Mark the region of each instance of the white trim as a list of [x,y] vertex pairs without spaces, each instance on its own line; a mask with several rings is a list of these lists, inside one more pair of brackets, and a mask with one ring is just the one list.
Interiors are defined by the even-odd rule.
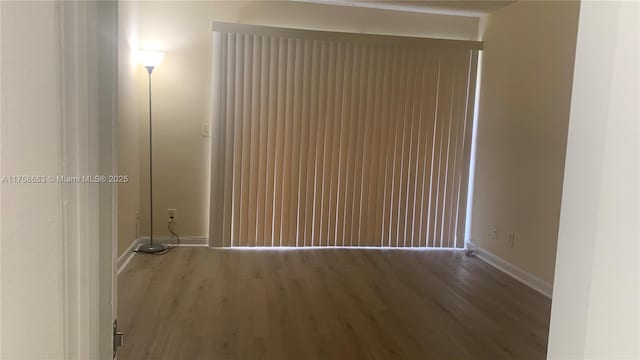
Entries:
[[[181,244],[177,244],[174,237],[164,236],[154,236],[154,240],[158,240],[160,243],[183,247],[208,247],[208,238],[195,236],[185,237],[181,237]],[[125,269],[135,254],[135,250],[145,242],[149,240],[148,236],[135,239],[130,245],[117,259],[117,275],[120,275]]]
[[[73,176],[91,174],[109,175],[114,173],[115,162],[116,120],[117,109],[115,100],[117,76],[116,58],[117,42],[117,3],[68,2],[56,3],[56,35],[59,61],[57,78],[59,83],[60,129],[59,137],[61,145],[59,174]],[[108,190],[89,184],[77,184],[63,187],[61,183],[59,189],[61,200],[60,206],[62,247],[61,251],[63,282],[63,306],[64,320],[62,324],[64,358],[112,358],[112,328],[115,302],[114,255],[115,233],[115,184]]]
[[[208,247],[208,237],[198,236],[180,236],[180,245],[177,244],[175,237],[171,236],[154,236],[154,241],[158,241],[163,244],[167,244],[179,246],[204,246]],[[140,243],[150,240],[148,236],[144,236],[139,239]]]
[[[100,279],[99,270],[99,218],[98,209],[99,195],[97,187],[83,184],[71,187],[59,187],[61,201],[59,209],[62,221],[62,239],[63,304],[63,334],[65,358],[90,358],[98,356],[100,337],[98,309],[100,300],[98,296]],[[59,173],[65,175],[75,175],[97,173],[98,148],[96,140],[98,129],[96,113],[98,112],[95,92],[91,91],[98,81],[91,70],[97,53],[88,48],[92,27],[90,17],[92,5],[85,3],[59,3],[56,7],[59,69],[57,75],[59,83],[59,139],[61,147]]]
[[552,299],[552,293],[553,285],[550,283],[541,279],[530,273],[514,265],[494,254],[470,242],[468,242],[469,248],[475,251],[478,258],[517,280],[540,293],[548,298]]
[[135,253],[134,252],[141,244],[141,239],[135,239],[123,253],[118,257],[117,262],[117,275],[119,275],[126,267],[132,258]]

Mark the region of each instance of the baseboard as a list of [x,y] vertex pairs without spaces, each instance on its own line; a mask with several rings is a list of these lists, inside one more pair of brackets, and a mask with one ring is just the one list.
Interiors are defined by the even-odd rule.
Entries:
[[141,239],[135,239],[130,245],[119,257],[117,261],[117,274],[119,275],[126,267],[132,258],[134,254],[134,250],[138,248],[141,243]]
[[514,265],[494,254],[470,242],[470,248],[475,251],[478,258],[491,265],[517,280],[547,297],[552,299],[552,291],[553,287],[551,283],[547,282],[528,272]]
[[[208,237],[192,236],[180,236],[180,246],[208,246]],[[169,236],[154,236],[154,241],[158,241],[161,243],[171,245],[178,245],[177,241],[176,241],[175,237]],[[142,237],[140,239],[141,242],[149,241],[149,237],[148,236]]]
[[[154,236],[154,241],[157,241],[161,243],[176,246],[183,246],[187,247],[191,246],[204,247],[208,247],[208,237],[189,236],[181,237],[178,245],[175,237],[165,236]],[[119,257],[117,261],[118,274],[120,274],[126,267],[135,254],[135,250],[142,244],[149,241],[149,236],[136,239],[131,244]]]

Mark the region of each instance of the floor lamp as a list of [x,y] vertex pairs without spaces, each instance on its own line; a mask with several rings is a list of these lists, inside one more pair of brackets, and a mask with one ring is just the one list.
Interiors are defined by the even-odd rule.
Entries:
[[166,252],[167,248],[164,244],[158,243],[154,243],[153,232],[153,167],[152,144],[152,114],[151,79],[152,71],[161,63],[164,58],[164,53],[156,51],[138,51],[138,60],[141,65],[145,67],[148,73],[149,95],[149,193],[150,215],[149,219],[150,223],[150,236],[149,243],[145,243],[139,247],[138,252],[152,254],[156,254]]

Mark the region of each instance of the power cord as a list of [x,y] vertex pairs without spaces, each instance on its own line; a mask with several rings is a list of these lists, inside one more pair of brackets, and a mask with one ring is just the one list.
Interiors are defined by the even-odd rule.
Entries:
[[168,226],[168,231],[176,238],[178,245],[181,245],[181,241],[180,237],[175,231],[173,228],[173,225],[175,225],[174,217],[172,216],[169,217]]

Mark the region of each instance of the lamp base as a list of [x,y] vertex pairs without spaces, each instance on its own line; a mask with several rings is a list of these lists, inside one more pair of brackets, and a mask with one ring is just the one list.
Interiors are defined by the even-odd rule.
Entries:
[[154,254],[167,251],[168,249],[169,248],[165,245],[160,243],[149,243],[141,245],[138,249],[137,252],[143,253]]

